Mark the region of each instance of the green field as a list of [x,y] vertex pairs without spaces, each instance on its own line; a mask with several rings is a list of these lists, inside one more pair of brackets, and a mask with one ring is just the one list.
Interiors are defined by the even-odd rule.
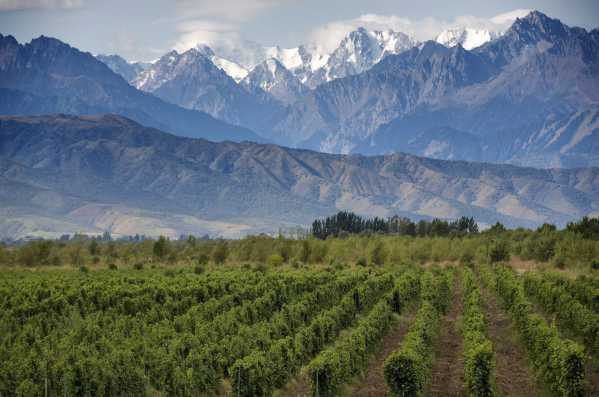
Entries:
[[137,238],[125,240],[76,236],[66,239],[0,245],[0,396],[355,396],[599,396],[599,221],[586,218],[561,230],[546,224],[536,230],[506,230],[500,223],[480,233],[471,217],[452,222],[436,220],[415,224],[406,219],[364,220],[350,213],[341,213],[313,224],[313,234],[290,237],[251,236],[238,240],[182,238],[178,240]]
[[[438,395],[438,388],[454,387],[461,396],[521,395],[505,385],[502,359],[519,360],[532,387],[528,395],[580,396],[597,392],[596,356],[599,349],[598,277],[573,278],[557,272],[527,272],[521,275],[505,264],[461,266],[315,266],[296,269],[289,267],[237,267],[199,272],[192,268],[169,268],[81,271],[12,269],[3,271],[0,281],[0,396],[68,395],[75,396],[149,395],[178,396],[213,395],[253,396],[288,395],[370,395],[364,389],[376,387],[377,395],[417,396]],[[489,316],[489,299],[496,300],[511,325],[511,340],[502,339]],[[513,344],[523,352],[523,357],[505,356],[499,343]],[[444,361],[449,361],[457,375],[449,380],[442,378]],[[460,340],[456,347],[442,342],[449,337]],[[402,336],[390,343],[390,336],[403,327]]]

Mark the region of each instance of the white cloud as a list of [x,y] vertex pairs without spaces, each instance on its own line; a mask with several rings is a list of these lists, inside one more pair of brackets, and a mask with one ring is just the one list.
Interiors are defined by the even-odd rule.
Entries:
[[64,9],[77,8],[83,5],[83,0],[0,0],[0,11],[11,11],[28,9],[45,8],[60,8]]
[[418,20],[413,20],[395,15],[366,14],[350,20],[334,21],[312,31],[309,39],[325,51],[331,51],[337,47],[339,43],[347,33],[359,27],[376,30],[384,30],[389,29],[406,33],[410,35],[418,41],[433,40],[438,34],[447,29],[462,27],[469,27],[494,31],[505,31],[517,17],[522,17],[528,14],[531,10],[515,10],[510,12],[498,15],[491,18],[484,18],[472,16],[459,16],[451,20],[443,20],[435,18],[426,18]]
[[177,27],[180,35],[173,48],[179,52],[182,52],[199,44],[206,44],[211,46],[225,42],[234,42],[240,40],[237,32],[238,26],[234,23],[205,20],[192,20],[181,22]]
[[177,0],[176,3],[179,20],[177,24],[177,29],[180,35],[172,47],[178,51],[184,51],[200,43],[210,45],[236,42],[240,40],[238,33],[240,27],[243,22],[250,20],[265,10],[292,2],[297,0]]

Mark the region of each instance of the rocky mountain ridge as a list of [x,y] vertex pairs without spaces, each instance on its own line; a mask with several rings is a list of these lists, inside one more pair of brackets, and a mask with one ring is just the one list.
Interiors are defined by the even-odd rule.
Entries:
[[234,237],[248,233],[275,232],[281,228],[308,224],[314,218],[330,214],[338,210],[350,210],[365,215],[455,218],[464,215],[473,216],[484,225],[500,221],[510,226],[534,226],[547,221],[561,225],[570,220],[599,212],[599,168],[544,170],[511,166],[428,159],[400,153],[382,156],[338,155],[254,143],[214,142],[179,137],[142,126],[121,116],[56,116],[0,117],[0,236],[46,235],[51,236],[80,231],[157,235],[206,234]]

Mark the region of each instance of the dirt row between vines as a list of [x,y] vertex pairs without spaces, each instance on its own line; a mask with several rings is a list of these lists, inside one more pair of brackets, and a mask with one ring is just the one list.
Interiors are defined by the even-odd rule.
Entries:
[[482,295],[486,308],[485,312],[488,323],[488,336],[494,346],[496,367],[494,372],[497,388],[501,395],[513,397],[532,397],[539,396],[540,392],[533,372],[528,362],[524,348],[518,339],[517,331],[507,313],[499,307],[495,295],[483,288]]
[[[415,317],[417,306],[401,315],[397,323],[389,333],[383,338],[377,351],[371,361],[363,376],[354,384],[349,386],[343,394],[344,395],[355,397],[382,397],[389,396],[383,373],[383,365],[384,361],[388,355],[399,347],[403,339]],[[306,397],[310,395],[310,383],[305,374],[301,374],[287,385],[284,389],[278,392],[276,396],[283,397]]]
[[436,344],[434,362],[431,372],[430,382],[427,395],[433,397],[461,397],[466,395],[464,388],[463,342],[463,338],[459,329],[459,323],[463,310],[463,291],[457,274],[453,297],[449,311],[443,318],[441,322],[440,334]]
[[383,366],[385,360],[394,350],[398,349],[414,320],[416,313],[416,309],[412,309],[402,316],[394,329],[385,336],[382,341],[379,349],[371,361],[363,377],[355,384],[350,387],[346,395],[353,397],[385,397],[389,395],[384,376]]

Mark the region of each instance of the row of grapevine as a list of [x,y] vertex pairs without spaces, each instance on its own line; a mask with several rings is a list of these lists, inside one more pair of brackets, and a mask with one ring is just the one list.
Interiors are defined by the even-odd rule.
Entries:
[[492,375],[494,364],[494,355],[492,343],[486,336],[487,325],[482,306],[480,289],[477,284],[476,278],[472,270],[466,267],[462,271],[462,284],[464,292],[464,309],[462,321],[462,328],[464,339],[464,363],[466,387],[470,396],[481,397],[490,397],[494,395]]
[[332,396],[339,392],[341,386],[364,369],[370,356],[380,339],[388,330],[393,321],[393,313],[414,302],[420,296],[420,289],[419,280],[415,273],[410,272],[402,275],[391,292],[377,303],[367,316],[360,320],[357,326],[344,335],[331,346],[320,353],[308,366],[308,372],[311,383],[312,396]]
[[571,331],[576,335],[581,336],[589,350],[594,352],[599,353],[599,315],[586,307],[572,296],[568,291],[564,285],[557,284],[549,280],[544,279],[541,275],[528,272],[523,277],[523,283],[526,294],[540,304],[544,310],[555,315],[557,318],[559,326]]
[[384,373],[386,382],[393,396],[421,396],[428,380],[433,361],[433,345],[438,333],[441,315],[448,309],[453,281],[453,275],[449,270],[445,273],[434,278],[429,272],[422,277],[422,304],[410,329],[399,349],[390,354],[384,362]]
[[495,291],[515,322],[524,344],[527,348],[531,360],[540,376],[556,395],[567,397],[576,397],[584,395],[584,356],[582,347],[570,340],[561,338],[555,327],[549,326],[543,318],[534,312],[531,303],[527,300],[521,280],[511,269],[503,266],[496,266],[492,272],[485,267],[480,268],[484,279]]
[[[210,339],[214,334],[210,326],[232,333],[237,331],[236,322],[248,324],[268,318],[285,305],[292,303],[321,285],[330,284],[340,275],[327,272],[298,272],[245,276],[242,272],[216,274],[209,278],[189,273],[180,277],[204,280],[218,284],[219,277],[227,278],[221,293],[217,291],[219,287],[207,290],[226,297],[230,291],[263,291],[260,298],[253,300],[240,299],[241,305],[218,316],[213,321],[194,325],[184,319],[191,314],[185,313],[176,317],[161,314],[162,306],[159,301],[146,299],[171,281],[161,273],[153,272],[158,282],[143,276],[125,277],[102,273],[84,278],[77,273],[66,276],[47,275],[34,289],[27,291],[34,277],[20,284],[18,280],[10,287],[21,300],[11,300],[15,308],[2,313],[2,337],[0,341],[0,361],[6,363],[0,367],[0,395],[41,395],[46,388],[50,395],[125,395],[145,394],[148,389],[171,395],[190,395],[214,386],[220,377],[209,364],[213,364],[210,345],[218,343],[219,339]],[[98,301],[90,292],[99,281],[105,279],[111,280],[119,294],[131,287],[134,297],[127,297],[138,307],[142,301],[151,306],[132,315],[113,309],[81,312],[78,302],[81,298],[89,309]],[[66,299],[65,307],[44,316],[37,311],[22,310],[20,306],[35,307],[37,302],[44,303],[55,296],[64,299],[68,294],[78,297],[71,306]],[[180,279],[181,293],[173,289],[168,295],[185,302],[196,299]],[[71,290],[70,280],[80,282],[85,295],[78,295]],[[51,295],[38,293],[45,290],[44,280],[52,280]],[[24,318],[9,322],[17,313]],[[138,393],[127,393],[133,387]],[[55,278],[64,278],[64,282],[57,282]],[[236,273],[240,282],[234,281]]]
[[225,372],[236,360],[249,354],[253,351],[266,351],[278,340],[293,334],[308,323],[320,313],[339,303],[343,296],[353,289],[359,290],[361,284],[365,283],[369,274],[365,271],[338,276],[333,282],[325,284],[314,291],[305,295],[299,301],[285,306],[271,317],[259,323],[249,326],[242,325],[236,334],[225,335],[215,347],[215,355],[218,359],[218,366]]
[[[202,374],[195,380],[199,392],[208,392],[216,390],[221,379],[226,373],[227,367],[236,357],[243,356],[244,352],[259,344],[269,334],[263,334],[263,321],[288,313],[287,308],[311,295],[318,283],[302,284],[303,288],[299,288],[299,285],[281,283],[254,301],[249,301],[218,316],[212,321],[197,325],[192,331],[193,337],[201,347],[198,359],[202,365]],[[335,280],[327,277],[327,281],[324,285],[325,288],[334,288]],[[346,281],[340,283],[345,286]],[[350,276],[351,279],[358,276]]]
[[358,314],[370,308],[384,292],[389,290],[393,285],[393,276],[386,274],[370,278],[365,282],[346,294],[336,306],[320,314],[305,326],[301,328],[292,336],[285,337],[272,344],[268,350],[256,350],[247,356],[236,361],[229,370],[235,396],[270,396],[275,389],[283,386],[298,370],[309,359],[323,349],[325,345],[334,340],[340,331],[352,324]]
[[543,272],[543,279],[551,282],[562,287],[566,291],[574,298],[590,310],[596,313],[599,313],[599,278],[584,275],[580,276],[575,279],[572,279],[564,275],[553,272]]
[[63,315],[66,307],[76,307],[82,316],[99,311],[105,311],[111,309],[120,314],[136,314],[153,308],[153,303],[159,303],[168,308],[168,313],[171,317],[184,312],[190,307],[235,292],[242,298],[260,286],[262,280],[274,277],[255,272],[243,272],[235,271],[201,275],[189,274],[182,274],[169,277],[148,277],[143,272],[131,277],[120,277],[109,271],[105,271],[94,275],[93,281],[87,274],[74,274],[65,273],[34,275],[17,281],[21,287],[18,291],[11,290],[0,302],[0,307],[3,313],[9,314],[16,320],[26,319],[38,313],[45,315],[56,312]]

